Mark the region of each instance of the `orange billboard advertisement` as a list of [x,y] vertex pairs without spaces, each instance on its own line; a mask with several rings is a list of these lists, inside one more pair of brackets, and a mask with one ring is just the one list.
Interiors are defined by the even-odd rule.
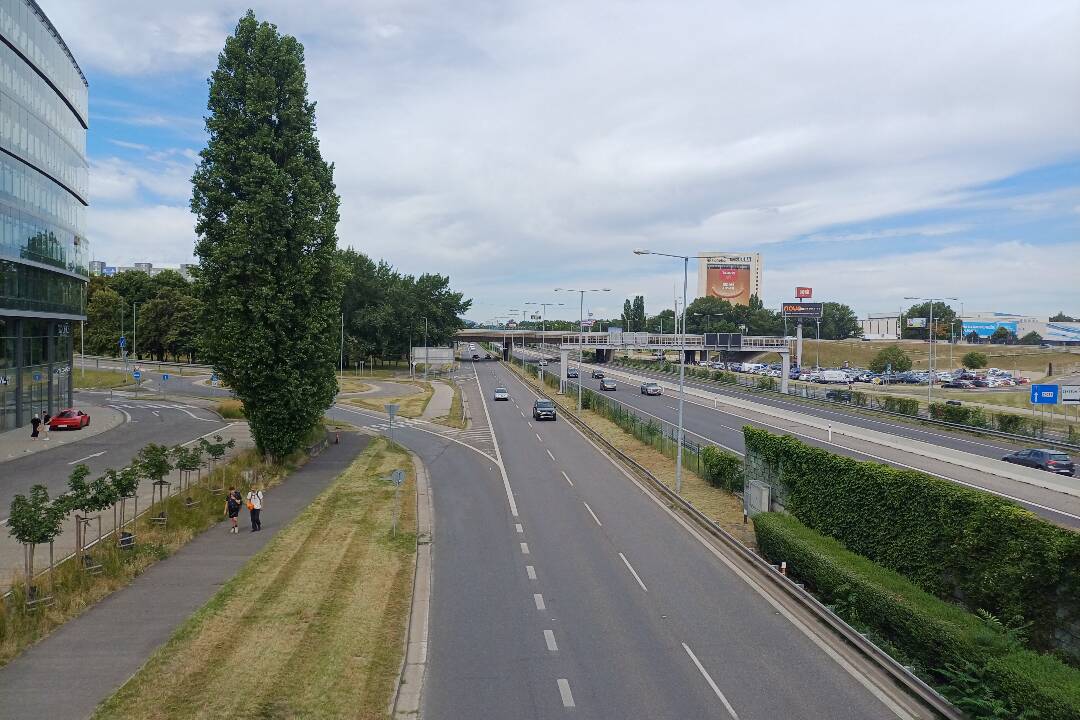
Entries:
[[752,293],[752,279],[750,263],[709,263],[707,267],[706,280],[706,296],[719,298],[734,304],[748,305]]

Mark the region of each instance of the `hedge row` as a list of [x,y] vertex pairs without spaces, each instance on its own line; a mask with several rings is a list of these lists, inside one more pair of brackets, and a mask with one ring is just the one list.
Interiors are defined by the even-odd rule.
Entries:
[[1021,618],[1030,624],[1030,643],[1037,650],[1059,649],[1073,661],[1080,661],[1080,535],[1050,524],[1006,500],[918,472],[843,457],[799,442],[790,436],[780,436],[747,426],[743,429],[749,467],[762,480],[780,488],[786,510],[809,527],[839,540],[850,550],[899,573],[935,596],[961,601],[971,611],[983,609],[1005,619]]
[[[760,550],[772,563],[787,562],[789,574],[802,581],[852,625],[871,628],[899,650],[900,660],[914,664],[918,673],[938,685],[947,696],[975,717],[991,717],[975,709],[996,703],[1004,706],[1010,717],[1035,717],[1047,720],[1080,718],[1080,672],[1052,657],[1025,650],[1011,636],[959,607],[930,595],[905,578],[845,549],[838,541],[811,530],[789,515],[765,512],[754,517],[755,531]],[[973,698],[949,685],[949,668],[974,668],[980,676],[979,691],[989,696]]]

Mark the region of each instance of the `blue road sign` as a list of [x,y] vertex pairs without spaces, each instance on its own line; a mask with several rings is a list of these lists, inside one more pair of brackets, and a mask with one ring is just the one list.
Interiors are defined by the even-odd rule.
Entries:
[[121,348],[125,348],[126,346],[126,337],[122,335],[119,339],[119,347]]
[[1030,402],[1033,404],[1058,404],[1058,398],[1059,386],[1048,384],[1032,384],[1031,389]]
[[42,376],[41,372],[35,371],[33,374],[33,381],[35,382],[39,382],[42,380]]
[[142,375],[141,371],[137,370],[133,371],[133,377],[136,381],[140,380]]
[[211,375],[211,379],[210,380],[212,384],[213,384],[217,383],[219,378],[218,377],[216,373],[215,373]]
[[166,381],[169,379],[169,375],[163,373],[161,377],[162,381]]

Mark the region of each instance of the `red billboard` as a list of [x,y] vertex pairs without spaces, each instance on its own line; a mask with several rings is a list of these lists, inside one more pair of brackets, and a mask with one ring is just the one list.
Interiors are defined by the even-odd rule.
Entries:
[[751,269],[749,264],[722,263],[710,263],[707,268],[706,287],[707,296],[720,298],[734,304],[740,304],[747,305],[752,294]]
[[795,297],[798,299],[808,299],[812,297],[812,288],[800,286],[796,288],[796,292]]

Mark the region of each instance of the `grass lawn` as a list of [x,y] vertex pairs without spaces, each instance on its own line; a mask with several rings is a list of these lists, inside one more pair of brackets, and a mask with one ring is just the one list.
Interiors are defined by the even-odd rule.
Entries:
[[[924,342],[897,341],[820,341],[804,339],[804,364],[815,365],[820,355],[820,364],[824,367],[840,367],[845,360],[855,367],[867,367],[872,359],[881,349],[897,343],[912,359],[914,368],[926,370],[929,344]],[[1080,354],[1027,346],[970,345],[960,343],[952,347],[953,362],[951,367],[958,367],[964,354],[974,350],[988,355],[989,366],[1017,372],[1024,371],[1041,377],[1047,370],[1049,364],[1053,363],[1056,373],[1062,371],[1071,366],[1080,366]],[[935,344],[935,366],[942,369],[949,368],[949,343]],[[776,357],[773,353],[768,361],[773,362]]]
[[352,393],[365,392],[371,389],[371,385],[353,377],[339,375],[338,380],[339,392],[346,393]]
[[[741,499],[729,492],[709,485],[703,478],[686,468],[684,463],[682,489],[683,497],[701,512],[725,529],[749,547],[757,547],[752,524],[743,524],[743,508]],[[673,489],[675,478],[675,461],[653,447],[642,442],[610,420],[589,410],[584,410],[582,414],[584,422],[622,452],[644,467],[667,486]],[[560,396],[544,385],[543,390],[553,397],[563,412],[576,412],[576,396]],[[520,366],[513,370],[533,387],[541,388],[536,378],[521,373]]]
[[460,429],[467,427],[463,417],[463,405],[462,392],[460,387],[457,383],[451,382],[447,382],[453,391],[453,397],[449,413],[446,417],[436,418],[435,422],[452,427]]
[[[415,478],[408,455],[380,437],[323,493],[174,634],[128,682],[98,708],[94,718],[168,719],[181,718],[385,718],[402,657],[403,641],[412,588],[415,546]],[[393,485],[385,479],[397,467],[408,473],[401,492],[398,536],[389,535],[395,495]]]
[[74,386],[78,389],[105,389],[126,386],[134,386],[134,381],[130,374],[120,371],[76,368],[73,370],[74,376]]
[[420,381],[414,381],[396,380],[395,382],[414,385],[419,388],[420,392],[398,397],[358,398],[348,398],[347,402],[363,407],[383,412],[386,404],[394,403],[399,404],[398,415],[409,418],[416,418],[421,416],[433,394],[433,390],[430,384]]
[[229,399],[221,401],[217,404],[216,411],[225,419],[246,419],[243,403],[238,399]]

